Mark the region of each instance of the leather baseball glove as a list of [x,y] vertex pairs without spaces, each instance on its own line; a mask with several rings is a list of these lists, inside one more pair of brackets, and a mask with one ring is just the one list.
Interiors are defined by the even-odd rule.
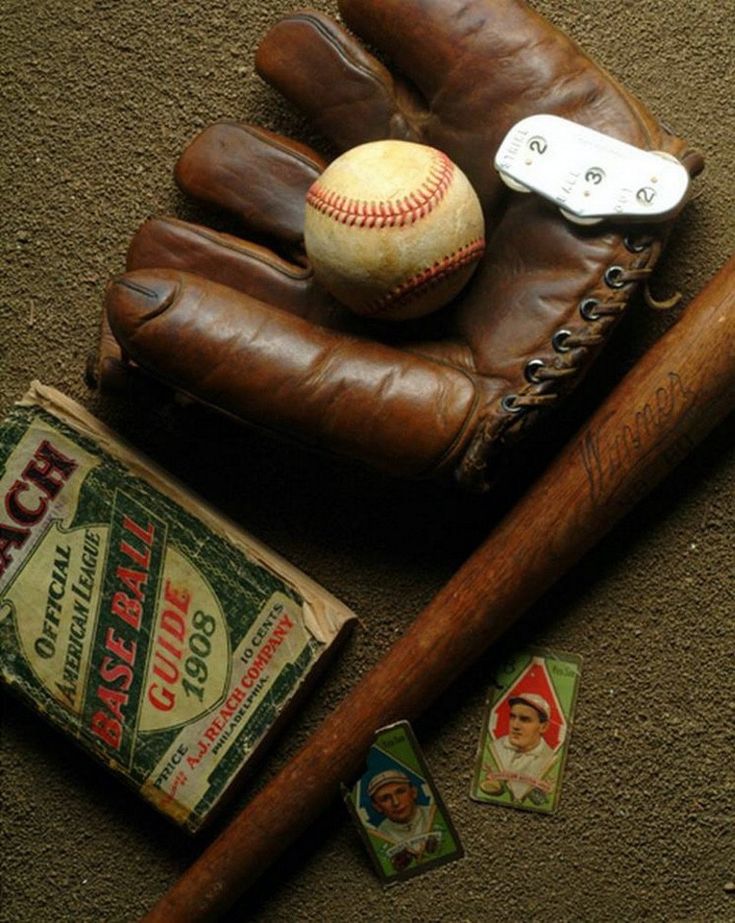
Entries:
[[[503,448],[551,411],[578,383],[620,319],[636,286],[652,272],[670,225],[582,227],[569,222],[547,201],[506,188],[492,165],[495,152],[508,130],[523,117],[543,113],[561,116],[644,149],[673,154],[695,175],[702,167],[702,158],[669,132],[640,103],[565,36],[519,0],[340,0],[339,9],[350,33],[325,16],[307,11],[285,17],[265,37],[255,59],[259,74],[300,108],[338,151],[372,140],[394,138],[429,144],[444,151],[469,177],[482,201],[486,222],[486,252],[471,282],[453,303],[433,315],[398,325],[352,316],[314,282],[302,245],[305,193],[326,165],[314,150],[261,128],[235,122],[214,123],[191,142],[176,166],[175,177],[184,193],[233,214],[259,244],[169,217],[148,220],[131,241],[127,272],[109,285],[98,373],[102,383],[117,379],[122,363],[137,366],[180,391],[239,418],[326,450],[354,457],[392,474],[411,477],[450,476],[473,489],[486,487]],[[356,41],[355,34],[390,63],[390,70]]]

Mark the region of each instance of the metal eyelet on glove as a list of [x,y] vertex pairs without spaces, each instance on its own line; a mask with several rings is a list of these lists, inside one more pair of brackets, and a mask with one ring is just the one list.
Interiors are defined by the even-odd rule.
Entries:
[[605,273],[604,280],[607,286],[614,289],[622,288],[626,283],[625,270],[622,266],[616,265],[608,268]]
[[536,384],[540,383],[543,380],[537,376],[537,372],[545,366],[544,360],[539,359],[530,359],[527,363],[524,370],[524,376],[529,383]]
[[552,338],[552,345],[555,351],[561,353],[569,352],[571,348],[570,346],[566,345],[566,341],[572,336],[572,331],[565,328],[562,328],[555,333]]
[[523,413],[524,407],[518,404],[518,396],[514,394],[504,396],[501,400],[501,406],[504,411],[513,414]]
[[600,304],[599,300],[592,298],[586,298],[579,304],[579,311],[581,315],[586,321],[591,322],[599,320],[602,315],[596,311]]
[[630,236],[626,236],[623,241],[624,245],[629,252],[634,253],[640,253],[650,247],[654,239],[650,237],[644,237],[637,239]]

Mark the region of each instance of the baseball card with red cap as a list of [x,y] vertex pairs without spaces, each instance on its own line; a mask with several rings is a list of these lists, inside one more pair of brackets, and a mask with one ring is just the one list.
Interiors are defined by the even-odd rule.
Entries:
[[343,791],[345,801],[365,843],[379,877],[386,885],[418,874],[464,855],[463,848],[444,804],[432,780],[416,739],[408,722],[401,721],[378,730],[367,757],[367,768],[354,787]]
[[545,813],[553,813],[558,806],[564,767],[581,671],[581,658],[576,655],[541,649],[529,649],[518,653],[501,666],[495,686],[489,696],[479,744],[471,791],[474,800]]

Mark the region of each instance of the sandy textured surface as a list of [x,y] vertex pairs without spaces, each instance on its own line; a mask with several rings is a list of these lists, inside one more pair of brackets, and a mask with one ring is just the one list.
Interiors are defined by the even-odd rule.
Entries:
[[[285,0],[235,3],[228,0],[5,0],[0,11],[2,59],[0,355],[0,412],[5,413],[33,376],[64,390],[342,598],[362,616],[363,625],[263,767],[255,786],[266,780],[477,545],[499,512],[491,499],[478,503],[423,487],[394,484],[281,446],[212,418],[99,399],[82,380],[86,356],[94,343],[105,279],[122,268],[128,236],[149,213],[187,211],[170,178],[174,160],[196,130],[219,117],[243,117],[281,131],[301,132],[304,126],[253,73],[253,51],[268,25],[291,8]],[[339,807],[273,870],[231,916],[231,920],[429,923],[496,921],[688,921],[700,923],[735,920],[733,605],[733,494],[735,471],[731,433],[724,425],[647,501],[531,611],[505,644],[543,643],[584,656],[584,672],[561,807],[553,818],[476,805],[467,794],[485,695],[497,652],[484,656],[415,728],[466,846],[466,859],[383,892],[357,839]],[[135,920],[175,880],[207,842],[186,840],[68,742],[3,694],[1,762],[2,778],[1,921],[68,923]],[[733,174],[733,4],[708,1],[539,2],[535,5],[566,29],[680,133],[707,153],[708,168],[653,282],[657,295],[683,290],[684,305],[735,249]],[[636,305],[587,391],[558,426],[571,426],[676,317]]]

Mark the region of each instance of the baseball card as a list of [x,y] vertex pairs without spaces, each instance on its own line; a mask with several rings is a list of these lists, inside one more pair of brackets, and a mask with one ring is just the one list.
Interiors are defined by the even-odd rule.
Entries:
[[343,789],[345,801],[362,837],[378,875],[385,884],[408,878],[463,856],[464,852],[447,810],[432,780],[416,739],[408,722],[402,721],[378,730],[373,744],[368,753],[366,771],[351,790]]
[[581,672],[581,658],[577,655],[542,649],[530,649],[519,652],[501,665],[495,685],[489,695],[478,748],[470,796],[477,801],[550,814],[558,807],[564,768]]

